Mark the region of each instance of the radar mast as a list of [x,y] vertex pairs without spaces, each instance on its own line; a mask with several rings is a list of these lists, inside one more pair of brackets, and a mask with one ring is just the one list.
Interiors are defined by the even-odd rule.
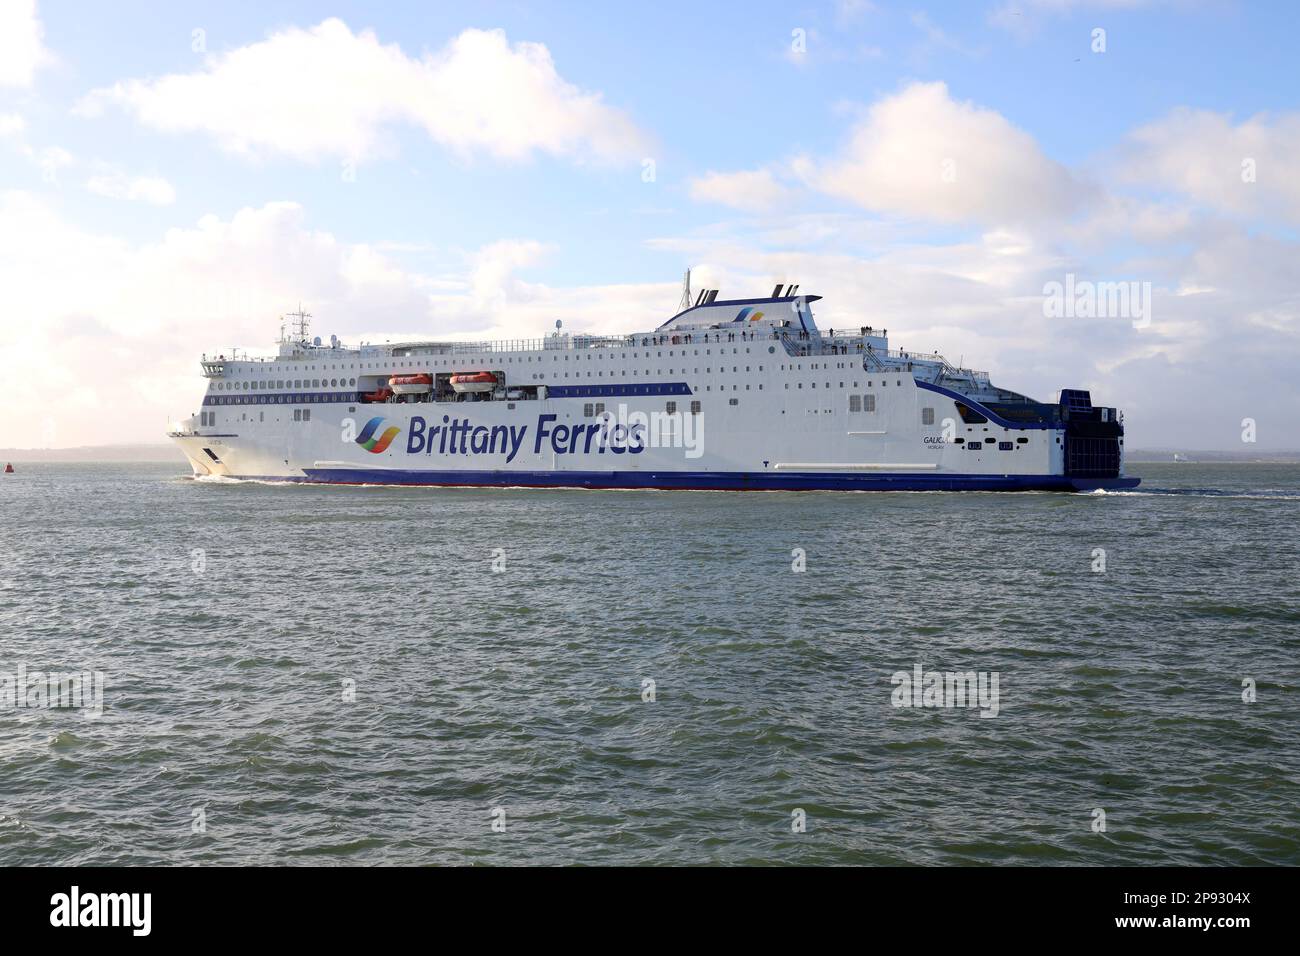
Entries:
[[[291,312],[281,317],[281,343],[291,341],[296,344],[305,345],[309,343],[309,334],[311,314],[304,311],[300,302],[298,312]],[[285,324],[287,320],[291,320],[290,327],[292,334],[292,339],[286,339],[285,332]]]

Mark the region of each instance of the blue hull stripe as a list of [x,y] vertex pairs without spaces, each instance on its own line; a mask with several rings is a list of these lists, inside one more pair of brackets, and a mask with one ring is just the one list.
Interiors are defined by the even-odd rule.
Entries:
[[1138,486],[1140,478],[1089,479],[1052,475],[904,474],[852,474],[776,472],[660,472],[405,470],[353,468],[318,468],[305,470],[306,478],[265,478],[261,479],[318,483],[394,485],[532,487],[611,489],[778,490],[870,490],[881,491],[1042,490],[1075,491],[1130,488]]

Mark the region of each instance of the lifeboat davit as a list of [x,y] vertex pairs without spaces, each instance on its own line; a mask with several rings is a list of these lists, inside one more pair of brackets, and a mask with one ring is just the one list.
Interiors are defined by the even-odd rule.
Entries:
[[433,380],[430,374],[421,373],[422,374],[392,376],[389,381],[389,386],[394,394],[402,395],[415,394],[428,394],[432,389]]
[[450,377],[450,383],[454,391],[458,393],[475,392],[487,392],[495,388],[497,384],[497,379],[494,373],[484,371],[480,372],[456,373]]

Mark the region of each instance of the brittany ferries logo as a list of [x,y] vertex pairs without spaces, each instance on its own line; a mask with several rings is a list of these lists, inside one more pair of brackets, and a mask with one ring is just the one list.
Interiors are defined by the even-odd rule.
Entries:
[[376,417],[369,420],[355,439],[356,443],[371,453],[379,454],[385,451],[400,432],[398,427],[391,426],[385,430],[378,437],[374,437],[376,432],[385,420],[381,417]]

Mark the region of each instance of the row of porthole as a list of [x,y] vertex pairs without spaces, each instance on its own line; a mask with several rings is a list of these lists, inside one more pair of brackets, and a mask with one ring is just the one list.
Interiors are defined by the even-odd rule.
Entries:
[[[235,382],[228,383],[231,390],[249,390],[250,386],[255,390],[270,389],[299,388],[348,387],[356,387],[356,378],[350,379],[321,379],[284,381],[274,381],[270,380],[239,383]],[[215,387],[219,391],[226,390],[226,383],[218,382]]]

